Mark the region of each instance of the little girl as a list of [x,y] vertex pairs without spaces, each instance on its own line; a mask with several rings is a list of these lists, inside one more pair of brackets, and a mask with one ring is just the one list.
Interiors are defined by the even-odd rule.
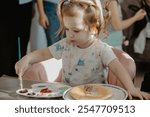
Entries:
[[120,63],[114,54],[110,46],[104,43],[99,40],[99,36],[101,32],[104,27],[104,21],[102,16],[100,1],[98,0],[61,0],[58,6],[58,12],[60,23],[60,31],[59,29],[60,34],[66,33],[66,38],[65,38],[51,46],[47,48],[41,49],[33,52],[25,56],[19,61],[15,64],[16,72],[17,74],[23,76],[25,71],[28,69],[29,65],[46,60],[51,58],[62,59],[62,70],[63,72],[62,77],[62,81],[69,84],[69,85],[73,86],[90,83],[102,83],[106,80],[101,78],[101,71],[107,67],[117,76],[127,90],[129,94],[129,99],[132,99],[132,96],[137,97],[141,99],[150,99],[150,95],[140,91],[135,88],[131,79],[129,75],[124,68]]

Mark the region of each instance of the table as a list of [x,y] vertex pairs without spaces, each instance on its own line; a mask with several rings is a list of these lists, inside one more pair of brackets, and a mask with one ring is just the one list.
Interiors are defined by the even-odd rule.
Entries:
[[[20,82],[18,78],[17,77],[3,76],[5,77],[0,77],[0,100],[37,100],[37,98],[31,98],[23,96],[18,95],[16,92],[16,90],[20,89]],[[42,83],[40,82],[28,80],[23,80],[23,84],[24,88],[31,88],[31,85],[37,83]],[[57,98],[55,98],[57,100],[59,100],[63,98],[61,97]],[[53,97],[52,99],[54,100],[54,99]]]
[[[18,78],[17,77],[3,76],[5,77],[0,77],[0,100],[40,100],[43,98],[31,98],[23,96],[21,96],[16,93],[16,90],[20,89],[20,82]],[[24,88],[31,88],[31,85],[37,83],[43,83],[41,82],[29,80],[23,80],[23,84]],[[57,98],[48,98],[43,100],[51,100],[49,99],[54,100],[63,100],[63,98],[61,97]],[[134,100],[136,100],[139,98],[134,98]]]

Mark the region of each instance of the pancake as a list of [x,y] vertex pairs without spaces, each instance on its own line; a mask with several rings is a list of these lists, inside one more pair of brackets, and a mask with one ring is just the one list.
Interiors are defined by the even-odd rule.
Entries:
[[83,85],[77,86],[72,88],[69,93],[71,97],[72,96],[74,99],[79,100],[102,100],[110,98],[112,95],[112,90],[109,88],[103,86],[99,84],[85,84],[87,85]]

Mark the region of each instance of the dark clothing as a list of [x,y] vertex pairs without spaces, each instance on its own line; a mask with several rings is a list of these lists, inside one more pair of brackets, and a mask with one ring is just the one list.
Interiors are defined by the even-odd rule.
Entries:
[[150,6],[148,6],[148,3],[147,5],[146,0],[144,0],[140,3],[141,7],[138,7],[140,8],[136,10],[139,10],[141,8],[145,10],[147,14],[145,17],[145,18],[142,19],[142,20],[135,22],[133,33],[132,38],[137,38],[139,34],[141,31],[142,30],[144,29],[148,21],[149,23],[150,21]]
[[0,23],[0,45],[0,56],[1,54],[0,61],[0,76],[4,74],[12,76],[16,76],[15,71],[14,65],[18,60],[18,37],[20,37],[21,47],[21,55],[23,56],[26,54],[27,46],[29,40],[30,32],[30,28],[32,16],[32,2],[22,5],[19,5],[18,0],[12,0],[8,1],[3,0],[0,5],[0,16],[1,14]]
[[[147,15],[141,20],[137,21],[131,26],[123,31],[124,35],[127,38],[124,40],[128,40],[129,41],[129,45],[127,45],[123,44],[122,46],[124,51],[126,51],[129,55],[133,56],[132,57],[135,61],[136,62],[150,62],[150,54],[147,53],[149,53],[150,45],[150,38],[145,35],[146,41],[144,51],[142,54],[134,52],[134,45],[136,40],[140,33],[146,26],[149,21],[150,23],[150,7],[147,3],[146,0],[136,0],[134,3],[129,0],[125,0],[124,2],[126,3],[122,4],[122,8],[123,14],[124,19],[128,18],[134,15],[138,10],[142,8],[143,9],[145,10]],[[126,5],[126,7],[123,6]]]
[[145,73],[143,82],[142,83],[141,87],[141,91],[150,92],[150,72],[146,72],[148,73]]

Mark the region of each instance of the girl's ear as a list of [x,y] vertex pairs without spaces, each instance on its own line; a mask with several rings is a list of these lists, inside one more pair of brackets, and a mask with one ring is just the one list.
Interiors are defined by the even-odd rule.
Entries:
[[91,33],[96,34],[98,33],[98,28],[97,30],[96,24],[92,24],[90,28]]

